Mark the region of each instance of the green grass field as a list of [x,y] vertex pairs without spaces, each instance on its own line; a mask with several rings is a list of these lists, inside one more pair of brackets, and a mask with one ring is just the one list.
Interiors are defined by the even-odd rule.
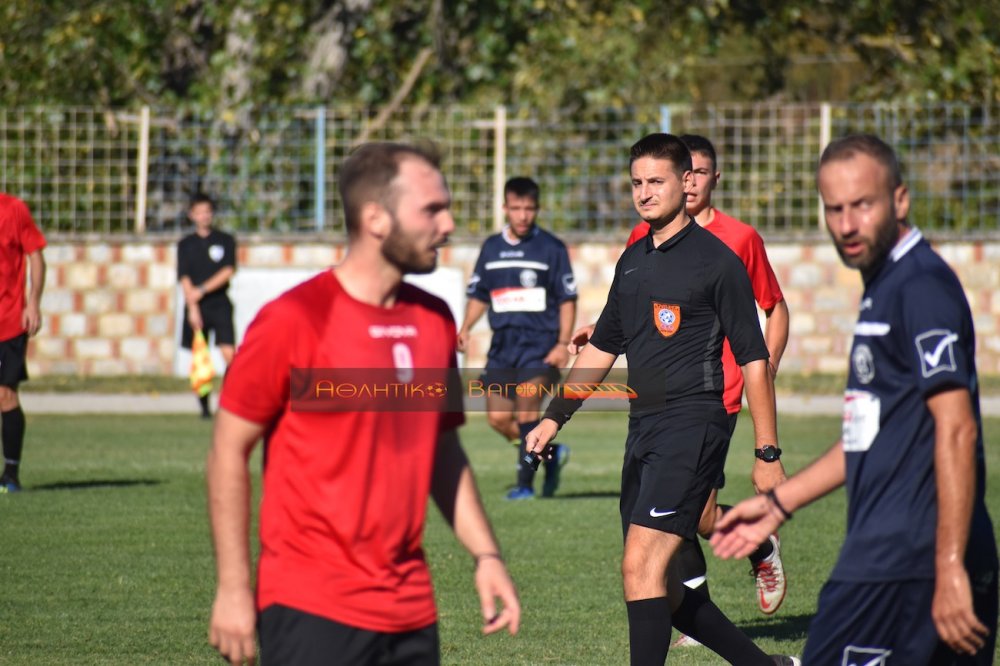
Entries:
[[[30,416],[23,477],[27,492],[0,497],[0,664],[157,664],[220,663],[205,640],[214,576],[204,497],[203,462],[211,426],[194,416]],[[567,427],[561,439],[574,448],[558,499],[511,503],[501,498],[513,479],[514,451],[492,434],[481,415],[472,415],[462,434],[509,565],[520,590],[524,610],[522,632],[517,636],[481,637],[478,603],[472,584],[473,566],[433,510],[425,539],[438,591],[443,662],[458,665],[571,664],[614,665],[627,663],[627,633],[619,570],[621,539],[617,509],[620,461],[626,420],[620,414],[581,414]],[[768,619],[756,610],[748,563],[709,560],[711,588],[716,602],[767,651],[799,654],[820,587],[832,566],[843,532],[844,498],[840,492],[800,512],[783,531],[783,553],[791,591],[778,614]],[[785,418],[780,423],[787,470],[798,470],[834,440],[840,427],[838,417]],[[750,444],[748,418],[742,420],[732,447],[723,501],[735,501],[749,493]],[[1000,515],[1000,446],[989,447],[990,503],[994,516]],[[717,664],[721,661],[702,647],[671,651],[670,664]],[[1000,437],[1000,419],[986,423],[987,441]]]

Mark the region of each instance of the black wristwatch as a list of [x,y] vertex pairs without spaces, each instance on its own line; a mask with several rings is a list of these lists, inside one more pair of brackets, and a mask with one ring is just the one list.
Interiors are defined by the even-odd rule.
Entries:
[[755,456],[761,460],[769,463],[778,461],[782,453],[781,449],[773,445],[767,445],[755,450]]

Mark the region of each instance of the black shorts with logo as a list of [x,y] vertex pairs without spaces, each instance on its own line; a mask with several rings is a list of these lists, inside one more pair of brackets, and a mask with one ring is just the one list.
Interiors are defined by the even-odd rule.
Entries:
[[319,616],[280,605],[273,605],[263,609],[258,621],[261,663],[267,666],[287,665],[292,666],[327,666],[331,664],[349,664],[353,666],[437,666],[440,662],[440,644],[436,623],[414,631],[395,633],[376,632],[353,627]]
[[26,357],[28,337],[27,333],[23,333],[19,336],[0,342],[0,385],[9,387],[16,390],[20,382],[28,379]]
[[[215,337],[214,341],[215,345],[235,345],[235,331],[233,321],[233,307],[231,301],[226,296],[219,298],[203,299],[199,304],[203,325],[203,332],[207,338],[214,330]],[[181,343],[183,348],[190,349],[193,341],[194,334],[188,321],[188,311],[186,305],[183,314],[182,338]]]
[[721,402],[696,402],[652,414],[630,417],[622,474],[620,510],[624,534],[631,523],[692,539],[697,536],[697,528],[703,508],[722,471],[729,440],[728,419]]

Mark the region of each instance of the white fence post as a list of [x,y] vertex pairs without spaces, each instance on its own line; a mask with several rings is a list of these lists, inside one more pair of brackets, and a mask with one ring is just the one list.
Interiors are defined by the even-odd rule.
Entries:
[[326,132],[325,125],[326,115],[324,106],[319,106],[315,108],[314,139],[314,223],[316,231],[323,231],[325,224],[325,138]]
[[503,205],[504,201],[504,187],[506,180],[505,166],[506,162],[506,133],[507,125],[506,108],[502,105],[498,105],[495,109],[494,132],[494,148],[493,227],[494,231],[502,230],[504,223]]
[[[820,105],[820,126],[819,149],[820,155],[832,139],[832,124],[831,103],[825,102]],[[825,226],[825,216],[822,198],[817,192],[817,223],[820,230],[824,230]]]
[[146,229],[146,216],[148,177],[149,149],[150,111],[149,106],[142,106],[140,113],[138,155],[136,170],[136,196],[134,220],[134,232],[139,233],[144,233]]

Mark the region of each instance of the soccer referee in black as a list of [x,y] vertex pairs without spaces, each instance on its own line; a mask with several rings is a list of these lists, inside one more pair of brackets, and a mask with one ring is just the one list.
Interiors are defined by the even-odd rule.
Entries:
[[[195,231],[181,239],[177,248],[177,264],[178,280],[184,293],[185,305],[181,345],[187,349],[191,348],[195,331],[202,330],[206,337],[214,331],[215,342],[228,366],[232,361],[235,350],[235,333],[233,319],[233,307],[227,293],[230,281],[236,270],[236,241],[232,235],[213,227],[215,207],[213,201],[207,194],[197,193],[192,197],[187,215],[195,227]],[[202,416],[208,419],[211,415],[209,404],[210,394],[200,396]]]
[[[701,511],[723,466],[729,435],[723,401],[722,344],[727,337],[745,376],[746,393],[754,425],[756,449],[777,445],[774,390],[767,364],[769,355],[760,329],[751,286],[742,262],[725,244],[693,221],[685,211],[686,191],[693,184],[691,156],[685,144],[672,134],[650,134],[632,146],[629,158],[634,208],[652,226],[648,238],[629,247],[619,260],[607,302],[588,346],[583,348],[565,383],[602,381],[618,356],[624,352],[629,366],[628,382],[638,395],[631,404],[622,478],[620,507],[625,543],[622,569],[629,624],[630,654],[632,666],[663,665],[668,652],[672,624],[734,664],[797,664],[792,657],[766,655],[709,600],[696,591],[685,589],[680,576],[672,575],[667,566],[682,540],[695,538]],[[528,449],[540,453],[580,405],[580,401],[554,398],[539,426],[529,435]],[[780,461],[755,460],[751,478],[758,490],[768,490],[785,478]]]

